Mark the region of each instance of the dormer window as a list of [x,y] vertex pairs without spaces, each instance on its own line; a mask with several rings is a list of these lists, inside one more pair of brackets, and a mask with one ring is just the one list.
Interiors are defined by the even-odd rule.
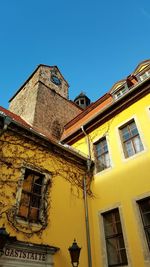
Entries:
[[117,99],[121,98],[125,93],[129,91],[129,90],[126,84],[124,86],[120,88],[117,92],[114,93],[114,98]]
[[147,71],[140,75],[139,76],[140,81],[144,81],[145,80],[149,77],[150,77],[150,70]]

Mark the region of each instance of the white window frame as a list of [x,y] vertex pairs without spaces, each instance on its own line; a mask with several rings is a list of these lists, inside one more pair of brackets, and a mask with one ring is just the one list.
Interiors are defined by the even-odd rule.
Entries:
[[146,71],[141,74],[139,74],[139,78],[141,82],[145,81],[146,80],[150,77],[150,69]]
[[133,199],[132,204],[133,204],[133,208],[137,223],[137,225],[139,236],[141,243],[141,247],[144,258],[144,260],[146,264],[146,266],[149,266],[150,264],[150,250],[148,246],[148,242],[147,241],[145,232],[142,219],[140,210],[138,202],[141,200],[145,200],[143,199],[150,197],[150,192],[147,192]]
[[104,213],[113,211],[114,209],[118,209],[119,211],[120,218],[122,229],[122,230],[124,241],[126,252],[128,264],[126,265],[122,265],[125,267],[131,267],[131,262],[129,252],[129,248],[127,238],[124,222],[123,218],[123,214],[122,207],[120,203],[117,203],[113,205],[112,206],[105,209],[100,210],[98,213],[99,224],[100,232],[100,236],[101,250],[100,255],[102,255],[103,267],[108,267],[108,263],[107,250],[105,238],[104,226],[104,222],[103,215]]
[[[22,192],[23,185],[24,179],[24,177],[26,169],[28,169],[32,171],[34,171],[40,174],[44,175],[43,189],[45,189],[46,185],[50,179],[51,178],[49,173],[48,175],[47,173],[41,171],[34,166],[35,167],[27,165],[21,168],[21,174],[22,174],[19,180],[19,187],[17,191],[16,198],[16,209],[17,207],[16,213],[16,217],[17,221],[22,223],[23,224],[28,225],[32,225],[41,226],[40,220],[36,222],[32,222],[28,220],[25,220],[18,215],[20,204]],[[42,218],[43,216],[43,209],[42,207],[39,216],[39,218]],[[45,204],[43,202],[43,198],[42,196],[41,205],[43,208]]]
[[[117,100],[121,98],[129,92],[129,89],[126,82],[124,85],[125,86],[120,87],[117,91],[113,93],[115,100]],[[120,91],[120,96],[117,96],[117,95]],[[124,90],[124,94],[123,92]]]
[[92,144],[93,150],[93,157],[95,157],[94,152],[95,147],[94,149],[94,147],[96,143],[98,143],[101,139],[106,138],[107,145],[108,149],[108,151],[110,162],[110,166],[101,171],[97,171],[96,165],[95,168],[95,175],[99,175],[111,170],[113,168],[112,155],[110,145],[109,139],[107,134],[104,135],[102,135],[94,139]]
[[[117,142],[119,147],[120,152],[121,150],[121,155],[122,161],[126,162],[137,157],[146,152],[146,147],[144,141],[144,136],[139,123],[137,118],[134,114],[133,116],[122,122],[118,125],[117,124],[116,130],[117,140],[118,138],[119,142]],[[120,134],[120,128],[121,128],[125,125],[129,123],[131,122],[129,121],[132,121],[133,119],[135,123],[141,140],[143,146],[143,150],[139,151],[141,152],[136,153],[133,155],[129,157],[125,157],[124,149],[123,146]]]

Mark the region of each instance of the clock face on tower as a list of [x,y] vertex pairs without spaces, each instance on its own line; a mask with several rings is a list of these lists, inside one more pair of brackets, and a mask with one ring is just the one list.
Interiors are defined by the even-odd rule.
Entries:
[[60,85],[61,83],[61,81],[57,76],[53,75],[51,77],[51,81],[56,85]]

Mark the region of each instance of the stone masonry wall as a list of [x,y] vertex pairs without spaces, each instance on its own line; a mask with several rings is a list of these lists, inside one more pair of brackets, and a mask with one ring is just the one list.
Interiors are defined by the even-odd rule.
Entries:
[[[57,67],[40,66],[40,70],[39,79],[41,81],[46,85],[57,92],[58,93],[63,96],[63,97],[68,99],[68,87],[69,87],[67,83],[64,79],[61,74],[58,70]],[[52,75],[57,76],[61,82],[61,84],[59,86],[55,85],[52,81]]]
[[43,131],[47,131],[47,133],[52,135],[54,138],[59,139],[62,133],[64,125],[67,123],[81,112],[81,110],[70,101],[62,97],[53,90],[50,89],[42,84],[39,84],[38,94],[37,97],[37,101],[34,120],[34,125],[41,128]]
[[27,121],[32,124],[34,120],[34,116],[36,104],[37,97],[38,87],[39,74],[40,70],[37,70],[33,76],[31,78],[22,88],[18,93],[11,101],[9,106],[9,110],[14,113],[20,116]]
[[[37,127],[45,133],[52,135],[55,139],[59,140],[63,130],[64,125],[67,123],[81,112],[80,108],[67,99],[68,97],[68,85],[59,71],[56,67],[50,67],[41,65],[18,92],[11,100],[9,110],[20,116],[32,125]],[[51,79],[51,75],[56,75],[61,81],[61,85],[55,85]]]

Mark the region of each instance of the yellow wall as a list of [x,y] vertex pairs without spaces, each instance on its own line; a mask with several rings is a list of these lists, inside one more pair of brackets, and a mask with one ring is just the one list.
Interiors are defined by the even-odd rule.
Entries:
[[[106,211],[115,207],[119,207],[126,246],[128,257],[129,266],[139,267],[150,266],[150,257],[146,262],[146,258],[149,254],[145,237],[139,215],[136,202],[137,199],[150,195],[150,111],[148,111],[148,107],[150,107],[150,95],[147,96],[135,103],[106,123],[95,130],[90,134],[91,148],[91,152],[93,156],[93,148],[92,143],[99,139],[104,135],[106,135],[112,164],[111,168],[95,174],[91,187],[95,198],[89,199],[90,225],[91,233],[92,253],[93,267],[105,267],[104,258],[105,260],[105,243],[103,239],[102,228],[98,213]],[[131,119],[134,116],[145,150],[126,160],[123,155],[120,140],[118,133],[118,127]],[[73,146],[87,154],[87,146],[85,138],[81,139]]]
[[[80,259],[80,266],[83,267],[87,266],[87,258],[86,239],[83,194],[82,189],[76,185],[76,180],[80,184],[82,184],[82,180],[85,174],[85,169],[78,166],[78,165],[55,154],[49,149],[44,148],[38,144],[34,143],[23,137],[13,132],[7,131],[0,137],[0,145],[2,149],[0,152],[0,166],[1,170],[0,175],[0,228],[4,224],[8,233],[12,236],[16,236],[18,240],[31,243],[44,244],[59,247],[60,251],[55,254],[54,258],[55,266],[58,267],[67,267],[71,266],[68,248],[76,237],[78,245],[82,247]],[[18,223],[11,213],[12,209],[15,209],[17,192],[21,175],[21,168],[24,166],[38,169],[43,172],[49,173],[52,185],[49,190],[48,199],[48,211],[47,209],[48,216],[47,227],[42,231],[36,232],[39,228],[30,224]],[[10,219],[7,220],[6,213]],[[29,235],[26,234],[28,231]]]

